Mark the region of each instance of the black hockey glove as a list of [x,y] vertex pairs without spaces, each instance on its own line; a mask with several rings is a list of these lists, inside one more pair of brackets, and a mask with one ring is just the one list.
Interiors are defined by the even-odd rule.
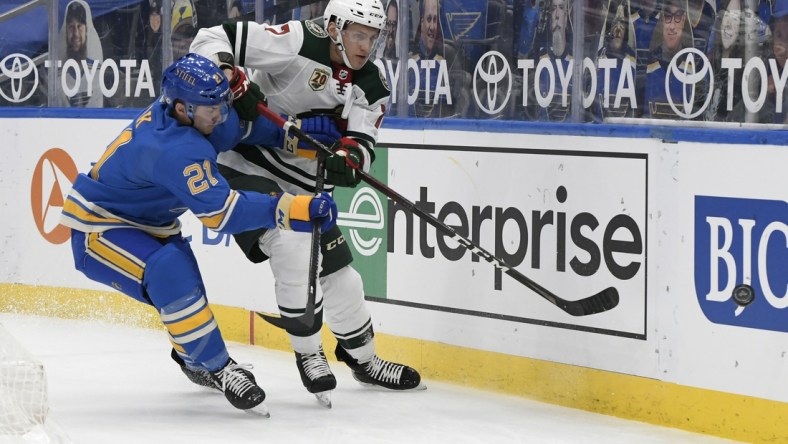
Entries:
[[266,103],[266,99],[257,85],[249,81],[243,71],[236,66],[233,69],[233,74],[230,79],[229,84],[233,97],[233,105],[240,118],[247,121],[255,121],[259,116],[257,109],[257,103]]
[[[295,118],[287,115],[281,115],[287,121],[292,122],[293,126],[297,127],[325,146],[331,146],[342,137],[340,132],[333,117],[324,115],[300,119]],[[287,130],[283,130],[282,135],[283,141],[281,145],[284,150],[302,157],[312,158],[316,158],[316,148],[307,142],[302,141],[294,134],[289,132],[289,126]]]
[[360,181],[360,177],[357,173],[358,169],[363,168],[364,164],[364,153],[356,140],[347,137],[343,137],[336,142],[331,148],[333,154],[327,158],[325,164],[327,175],[327,180],[334,185],[344,187],[355,187]]

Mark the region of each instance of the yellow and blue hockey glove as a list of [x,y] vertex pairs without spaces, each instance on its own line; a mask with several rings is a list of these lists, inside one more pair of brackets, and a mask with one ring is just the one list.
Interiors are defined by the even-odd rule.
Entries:
[[[286,115],[281,115],[285,120],[291,122],[293,126],[297,127],[325,146],[331,146],[342,137],[334,119],[332,116],[322,115],[299,119]],[[308,143],[298,138],[295,134],[290,132],[288,126],[288,130],[283,130],[283,141],[282,146],[284,150],[296,155],[312,159],[316,157],[316,148]]]
[[295,195],[288,193],[283,193],[279,198],[276,208],[276,223],[278,228],[287,230],[291,230],[301,232],[311,232],[312,220],[319,220],[321,232],[325,233],[329,230],[336,224],[337,212],[337,205],[328,193],[323,193],[318,197],[307,195]]

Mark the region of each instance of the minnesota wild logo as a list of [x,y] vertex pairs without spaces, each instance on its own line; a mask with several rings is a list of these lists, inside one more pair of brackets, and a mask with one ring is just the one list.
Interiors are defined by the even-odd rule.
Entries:
[[323,28],[312,20],[306,20],[305,25],[308,31],[315,36],[320,38],[324,38],[328,36],[328,35]]

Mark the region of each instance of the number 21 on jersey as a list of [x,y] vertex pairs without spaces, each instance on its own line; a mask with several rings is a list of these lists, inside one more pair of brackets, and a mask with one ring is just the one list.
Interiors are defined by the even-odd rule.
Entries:
[[219,182],[213,176],[211,169],[211,164],[209,160],[205,160],[201,166],[197,163],[187,166],[183,171],[183,175],[188,178],[188,186],[192,195],[195,195],[206,190],[212,185],[215,185]]

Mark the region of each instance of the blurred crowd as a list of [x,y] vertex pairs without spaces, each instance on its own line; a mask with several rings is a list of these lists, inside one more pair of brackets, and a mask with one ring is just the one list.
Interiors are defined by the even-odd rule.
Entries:
[[[383,0],[387,16],[386,29],[379,42],[377,63],[393,87],[389,114],[421,117],[583,122],[621,121],[626,118],[786,124],[785,61],[788,54],[788,0],[412,0]],[[162,0],[141,0],[119,8],[92,12],[92,0],[71,0],[62,6],[58,98],[47,97],[47,69],[40,65],[38,92],[22,104],[1,96],[2,106],[142,107],[157,95],[163,66],[186,52],[198,28],[220,25],[224,20],[253,20],[270,23],[321,18],[326,1],[292,0],[169,0],[170,12],[165,14]],[[6,91],[9,78],[0,77],[0,91]],[[7,69],[14,57],[0,54]]]

